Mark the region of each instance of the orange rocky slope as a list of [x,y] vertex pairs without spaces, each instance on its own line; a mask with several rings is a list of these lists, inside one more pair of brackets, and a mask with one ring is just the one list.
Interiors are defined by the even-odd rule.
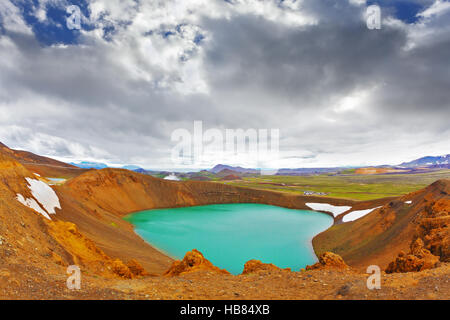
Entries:
[[58,214],[58,209],[52,220],[48,220],[36,211],[24,205],[17,200],[18,195],[22,195],[24,199],[31,201],[43,212],[47,210],[45,206],[33,192],[29,186],[30,181],[38,181],[36,177],[23,166],[8,154],[0,151],[0,234],[2,239],[0,249],[2,265],[6,264],[10,266],[19,265],[32,266],[36,267],[41,266],[53,271],[58,270],[58,266],[65,266],[76,263],[86,269],[107,276],[122,275],[124,268],[128,277],[133,277],[121,261],[108,257],[97,247],[95,243],[77,231],[77,227],[73,224],[55,219]]
[[353,222],[336,225],[312,239],[316,250],[319,254],[326,251],[331,251],[341,255],[348,264],[363,269],[369,265],[376,264],[385,269],[396,257],[399,252],[403,258],[405,254],[401,252],[411,252],[411,255],[426,256],[424,249],[440,257],[442,261],[448,261],[449,251],[449,240],[450,184],[450,180],[439,180],[424,189],[404,196],[392,201],[362,218]]
[[18,150],[10,149],[5,144],[0,143],[0,151],[8,155],[12,158],[20,163],[27,169],[32,173],[36,173],[44,177],[67,178],[71,178],[79,175],[88,170],[82,169],[69,164],[46,157],[40,156],[27,151]]

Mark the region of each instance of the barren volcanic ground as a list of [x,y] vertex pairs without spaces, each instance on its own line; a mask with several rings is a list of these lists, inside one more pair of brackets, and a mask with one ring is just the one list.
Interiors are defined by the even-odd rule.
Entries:
[[[109,169],[88,171],[75,169],[32,154],[13,151],[2,145],[0,149],[0,299],[403,299],[450,299],[449,230],[449,180],[441,180],[420,191],[400,197],[359,202],[322,197],[308,197],[206,182],[181,182],[167,181],[125,170]],[[153,248],[134,233],[133,227],[122,218],[127,214],[148,209],[226,203],[262,203],[290,208],[307,209],[310,202],[349,207],[358,210],[382,207],[353,222],[341,223],[345,212],[335,218],[335,226],[314,238],[315,251],[320,255],[320,262],[307,270],[293,272],[254,261],[247,262],[242,275],[234,276],[214,266],[197,251],[189,252],[183,261],[176,262]],[[381,290],[367,290],[364,269],[367,264],[377,264],[390,273],[382,273]],[[82,288],[76,292],[66,289],[66,267],[77,264],[82,270]],[[51,170],[59,170],[71,179],[62,185],[47,187],[44,177],[55,177]],[[328,252],[340,253],[349,266],[338,256]]]

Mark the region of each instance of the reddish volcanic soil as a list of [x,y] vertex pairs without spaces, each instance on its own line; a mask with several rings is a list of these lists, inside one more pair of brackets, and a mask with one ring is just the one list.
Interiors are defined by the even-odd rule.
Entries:
[[367,175],[376,174],[395,173],[402,173],[409,172],[409,170],[396,169],[390,168],[358,168],[357,170],[356,168],[355,174]]
[[27,169],[32,173],[36,173],[44,177],[72,178],[77,176],[87,171],[86,169],[82,169],[66,163],[49,158],[37,155],[30,152],[19,150],[14,150],[9,148],[3,144],[0,143],[0,152],[6,154],[23,165]]

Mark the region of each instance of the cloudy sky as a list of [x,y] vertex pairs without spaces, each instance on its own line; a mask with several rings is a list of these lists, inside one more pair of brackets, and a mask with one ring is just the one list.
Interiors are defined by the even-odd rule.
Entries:
[[[259,165],[269,167],[305,167],[395,164],[427,155],[439,155],[450,153],[450,2],[441,0],[375,1],[353,0],[128,0],[2,0],[0,6],[0,140],[10,146],[67,161],[98,161],[116,165],[133,164],[148,168],[174,168],[171,153],[176,143],[170,139],[174,130],[184,128],[192,133],[194,121],[202,121],[204,129],[280,129],[279,156]],[[381,8],[381,30],[370,30],[367,26],[366,8],[377,3]],[[81,14],[81,29],[68,29],[66,8],[77,4]],[[251,166],[251,154],[238,160],[206,158],[200,166],[207,167],[222,162]]]

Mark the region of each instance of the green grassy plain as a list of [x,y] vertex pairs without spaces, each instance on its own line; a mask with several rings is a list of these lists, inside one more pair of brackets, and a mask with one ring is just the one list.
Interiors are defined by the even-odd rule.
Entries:
[[341,198],[357,200],[369,200],[387,197],[400,196],[423,188],[440,179],[450,179],[450,170],[441,170],[432,172],[416,174],[393,174],[359,175],[354,174],[342,175],[324,175],[302,176],[272,176],[250,177],[244,178],[240,181],[227,181],[226,183],[238,186],[302,194],[305,191],[324,192],[329,197]]

